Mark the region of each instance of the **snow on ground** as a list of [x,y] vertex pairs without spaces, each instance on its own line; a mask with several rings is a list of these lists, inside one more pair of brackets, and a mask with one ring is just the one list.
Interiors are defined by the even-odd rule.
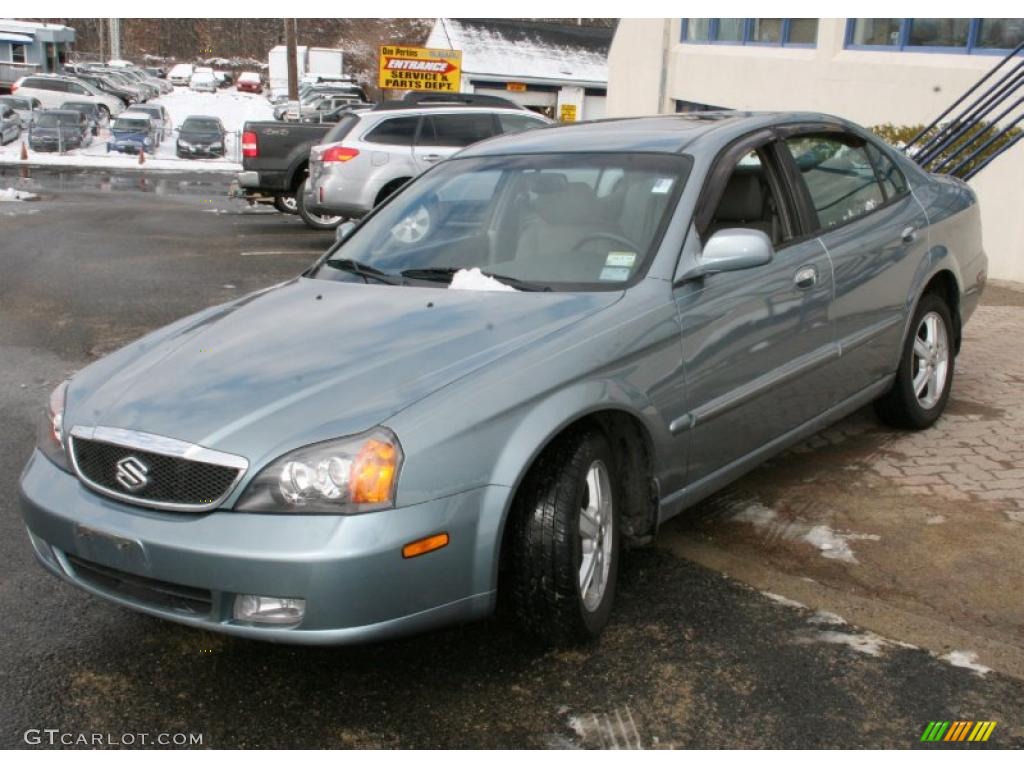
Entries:
[[33,201],[39,199],[39,196],[34,193],[14,189],[10,187],[6,189],[0,189],[0,202]]
[[965,651],[953,651],[938,658],[949,663],[954,666],[969,669],[981,677],[992,671],[989,667],[984,666],[977,661],[978,657],[976,653]]
[[[239,142],[242,126],[248,120],[273,120],[272,107],[262,94],[238,93],[234,88],[221,90],[215,93],[196,93],[184,87],[176,87],[173,93],[151,100],[149,104],[163,104],[170,114],[173,126],[178,127],[190,115],[207,115],[221,118],[227,132],[225,159],[178,159],[175,154],[175,134],[167,136],[153,155],[147,154],[143,168],[147,170],[236,172],[241,170]],[[87,147],[63,154],[28,151],[29,161],[33,165],[120,169],[139,169],[138,156],[106,151],[106,143],[111,134],[105,126]],[[23,140],[27,143],[27,131],[20,139],[0,148],[0,164],[18,164]]]

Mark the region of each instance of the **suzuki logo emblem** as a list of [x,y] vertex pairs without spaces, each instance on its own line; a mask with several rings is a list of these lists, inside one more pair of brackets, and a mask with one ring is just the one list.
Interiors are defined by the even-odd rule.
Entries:
[[115,478],[127,490],[134,492],[143,489],[149,482],[149,467],[139,459],[133,456],[127,456],[116,463],[117,470]]

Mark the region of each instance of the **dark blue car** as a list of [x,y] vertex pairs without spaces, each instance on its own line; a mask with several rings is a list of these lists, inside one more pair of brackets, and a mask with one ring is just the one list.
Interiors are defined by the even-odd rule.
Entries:
[[157,144],[157,131],[149,115],[136,112],[125,112],[116,118],[111,128],[112,138],[107,143],[107,150],[133,154],[137,154],[141,151],[153,152]]

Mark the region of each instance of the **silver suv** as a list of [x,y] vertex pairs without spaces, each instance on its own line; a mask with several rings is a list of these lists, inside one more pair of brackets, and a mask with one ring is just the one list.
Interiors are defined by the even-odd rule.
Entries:
[[547,118],[515,106],[476,106],[470,101],[464,104],[412,106],[405,102],[383,104],[372,110],[345,115],[325,137],[325,143],[312,147],[309,160],[309,180],[305,187],[304,205],[309,212],[322,216],[361,217],[411,179],[467,146],[491,137],[541,127],[552,123]]

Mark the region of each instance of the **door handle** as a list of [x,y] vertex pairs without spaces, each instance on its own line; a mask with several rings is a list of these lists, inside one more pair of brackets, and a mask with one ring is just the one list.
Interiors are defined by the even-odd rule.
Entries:
[[421,155],[421,159],[428,162],[435,162],[441,160],[443,157],[439,154],[425,154]]
[[811,266],[799,268],[794,277],[794,283],[797,288],[803,290],[809,289],[815,285],[817,280],[817,271],[815,267]]
[[915,241],[917,235],[916,228],[912,226],[908,226],[903,230],[901,234],[901,238],[904,243],[911,243]]

